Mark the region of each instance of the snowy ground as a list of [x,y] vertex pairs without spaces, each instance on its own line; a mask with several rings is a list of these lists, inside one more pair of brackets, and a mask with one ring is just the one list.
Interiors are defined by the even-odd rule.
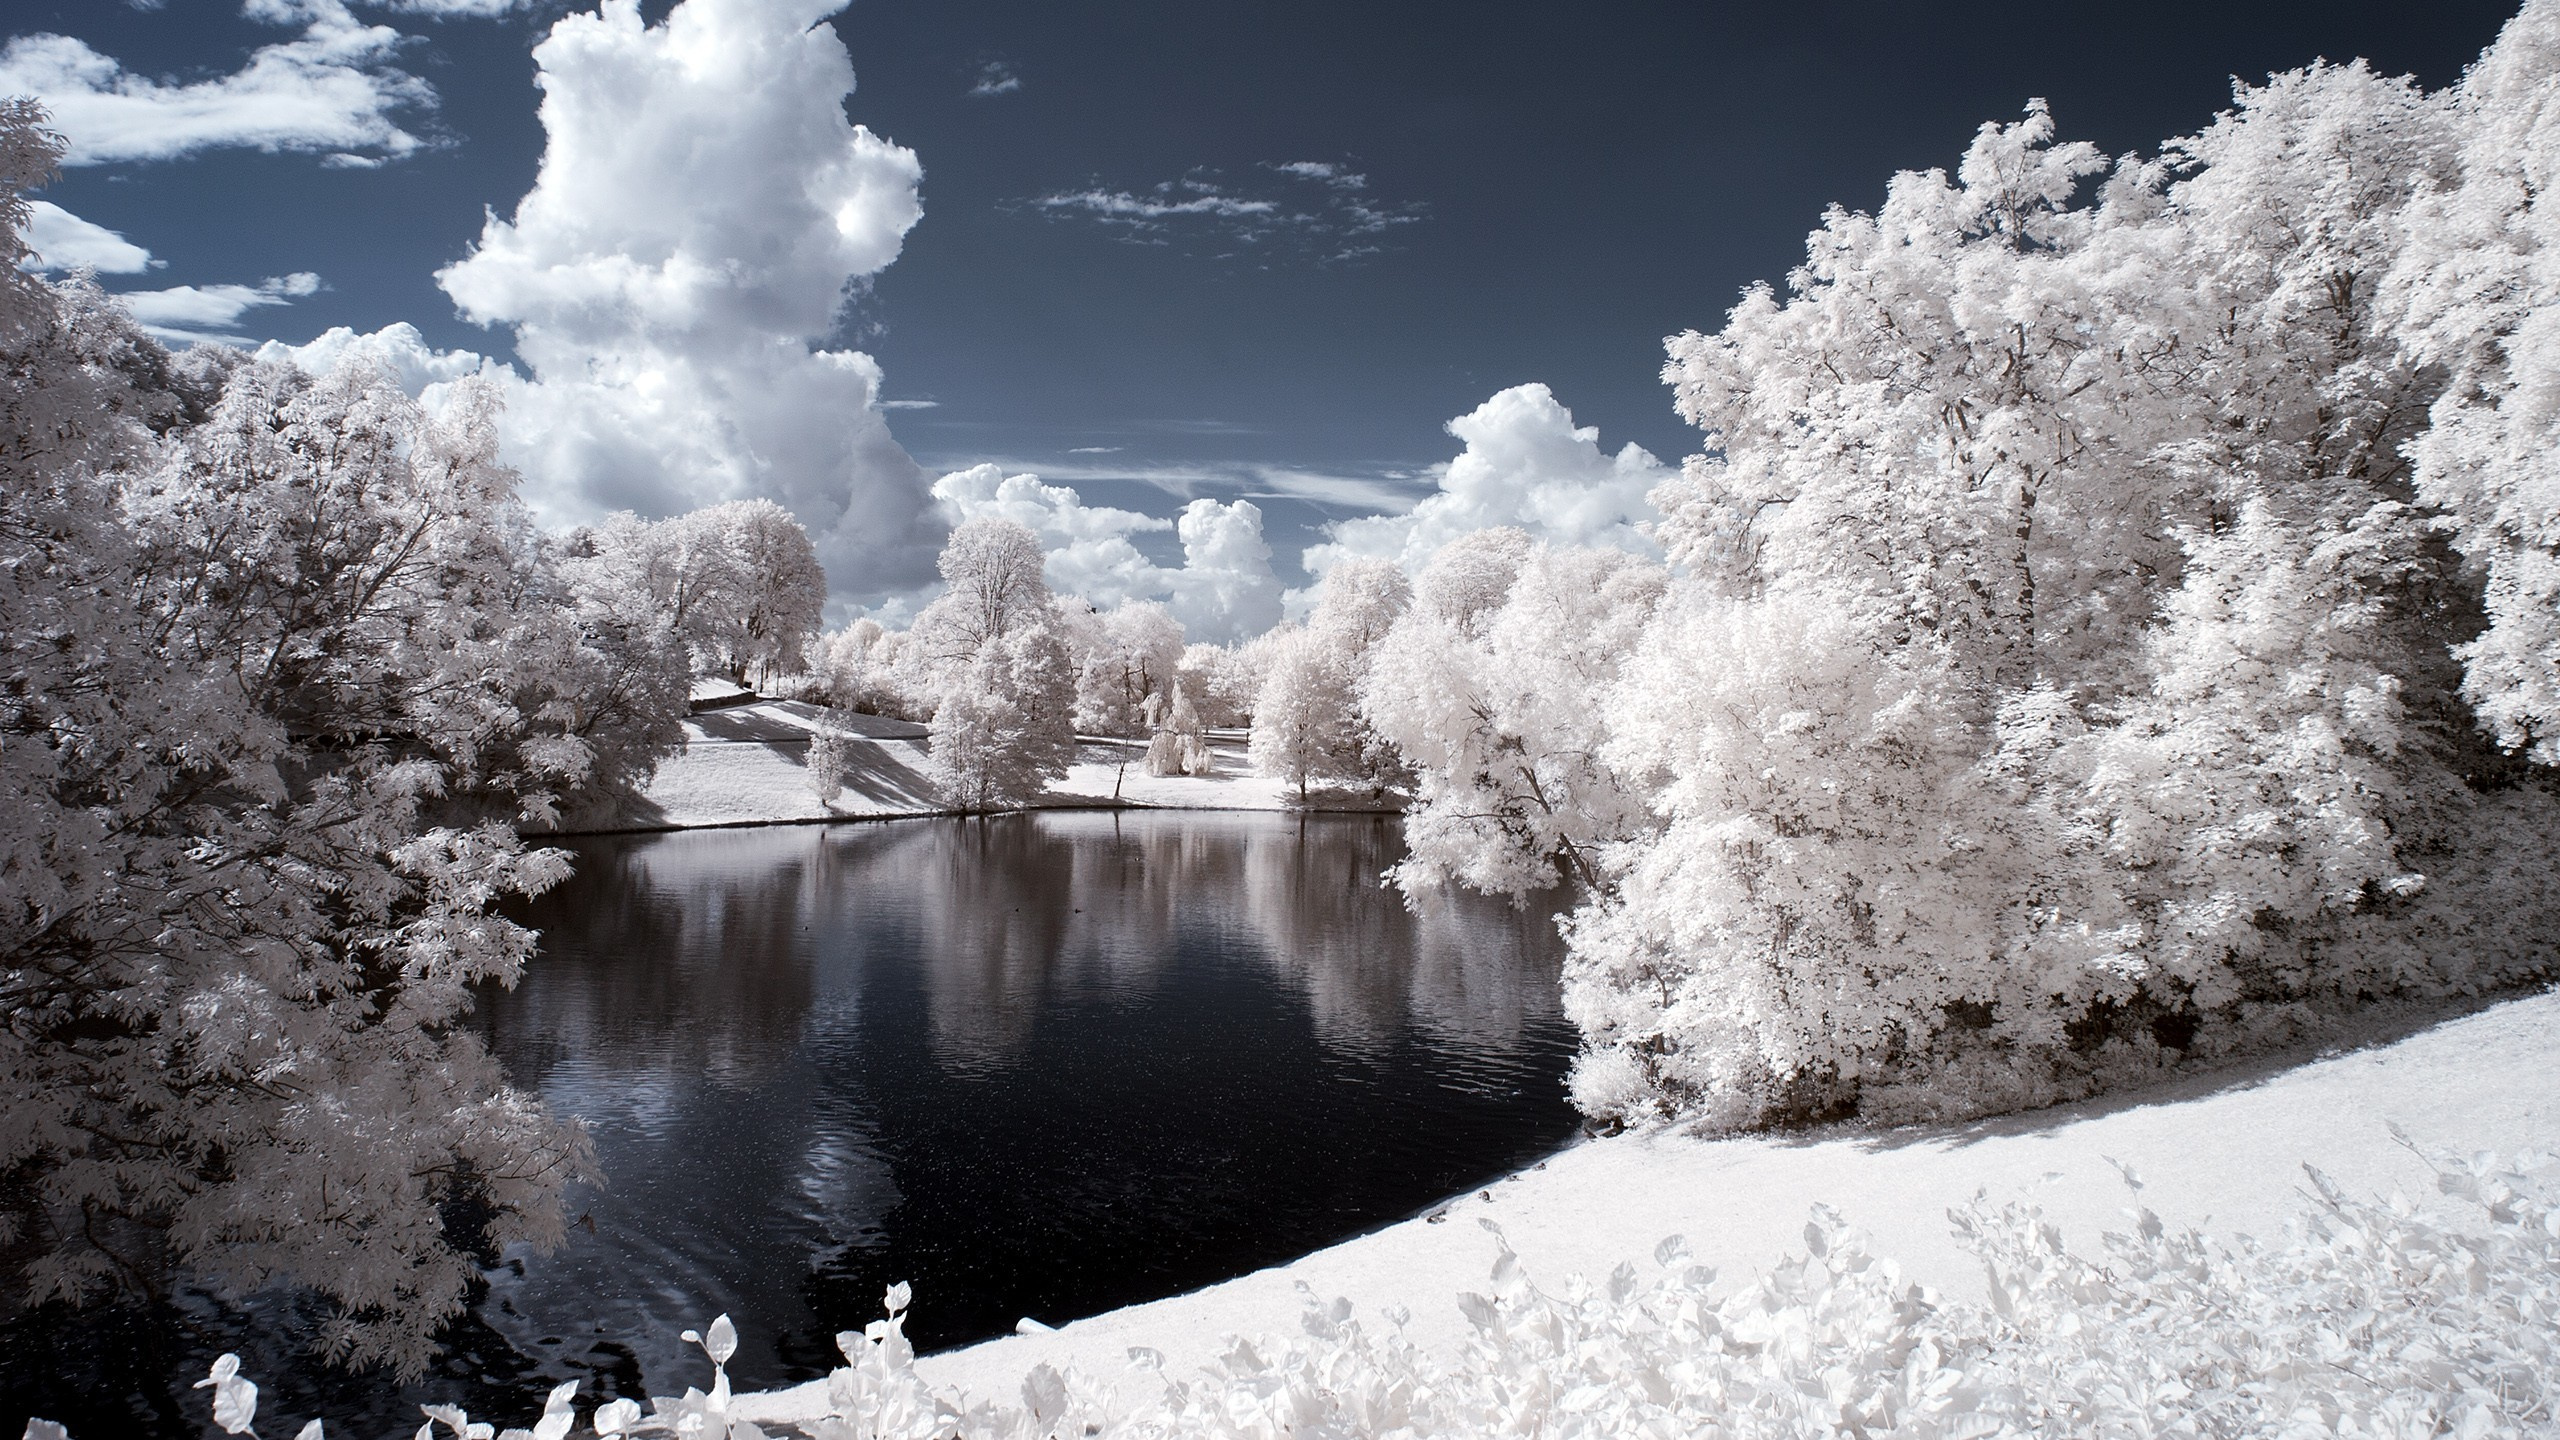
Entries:
[[[838,721],[856,731],[843,794],[823,805],[807,783],[807,745],[824,712],[800,702],[765,700],[706,711],[686,719],[687,748],[661,765],[638,808],[612,814],[575,816],[563,829],[569,833],[615,830],[683,829],[934,814],[942,810],[922,772],[927,746],[925,726],[873,716],[841,716]],[[1087,738],[1069,774],[1051,788],[1046,803],[1061,806],[1122,805],[1176,808],[1278,810],[1289,802],[1285,786],[1255,772],[1246,755],[1244,732],[1217,731],[1209,737],[1216,773],[1201,777],[1149,777],[1143,765],[1145,742]]]
[[[1125,1357],[1133,1345],[1162,1351],[1170,1378],[1192,1375],[1233,1335],[1294,1332],[1305,1294],[1347,1297],[1366,1316],[1403,1304],[1417,1340],[1454,1349],[1465,1327],[1454,1297],[1483,1288],[1497,1248],[1478,1220],[1498,1222],[1535,1282],[1553,1290],[1575,1272],[1598,1278],[1675,1232],[1730,1281],[1764,1269],[1801,1240],[1810,1206],[1830,1204],[1916,1279],[1954,1295],[1981,1296],[1981,1277],[1948,1233],[1946,1210],[1980,1191],[2039,1204],[2077,1252],[2093,1254],[2102,1231],[2122,1228],[2130,1196],[2115,1160],[2145,1182],[2140,1200],[2171,1222],[2273,1238],[2296,1207],[2307,1161],[2356,1194],[2426,1193],[2431,1174],[2391,1133],[2395,1124],[2422,1146],[2454,1150],[2560,1150],[2560,991],[2508,1002],[2361,1050],[2196,1079],[2179,1088],[1954,1127],[1698,1141],[1673,1135],[1630,1135],[1583,1143],[1441,1211],[1204,1291],[919,1360],[917,1371],[934,1386],[1012,1401],[1027,1370],[1042,1362],[1142,1384]],[[784,1419],[810,1396],[788,1391],[758,1398],[757,1411]],[[934,1303],[929,1277],[918,1277],[917,1308]]]

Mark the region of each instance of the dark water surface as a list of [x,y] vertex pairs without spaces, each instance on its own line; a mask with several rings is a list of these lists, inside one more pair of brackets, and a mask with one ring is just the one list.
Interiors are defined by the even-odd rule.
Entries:
[[728,1312],[743,1340],[731,1374],[742,1389],[808,1379],[830,1366],[833,1334],[876,1318],[888,1282],[915,1282],[910,1334],[927,1350],[1006,1334],[1022,1316],[1053,1324],[1253,1271],[1408,1215],[1552,1151],[1576,1128],[1561,1085],[1574,1037],[1556,1007],[1560,945],[1549,914],[1456,896],[1414,915],[1376,878],[1399,854],[1392,818],[1119,812],[627,837],[577,843],[578,877],[525,913],[545,933],[541,955],[516,991],[489,993],[474,1018],[518,1082],[590,1125],[607,1185],[573,1193],[571,1244],[551,1256],[508,1256],[452,1342],[443,1372],[414,1387],[318,1379],[293,1351],[290,1306],[218,1313],[201,1301],[177,1350],[241,1349],[281,1423],[324,1412],[337,1436],[409,1431],[418,1399],[458,1399],[502,1424],[526,1424],[547,1381],[583,1377],[582,1409],[608,1394],[674,1393],[709,1376],[676,1332]]

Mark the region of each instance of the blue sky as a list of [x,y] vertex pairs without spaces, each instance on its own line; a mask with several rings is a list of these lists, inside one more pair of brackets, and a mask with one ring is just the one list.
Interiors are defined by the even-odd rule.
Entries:
[[[1893,170],[1953,163],[1975,126],[2047,96],[2064,133],[2123,153],[2202,125],[2238,76],[2355,55],[2442,86],[2493,37],[2509,3],[1795,4],[1059,4],[860,0],[828,19],[859,80],[846,113],[919,163],[921,212],[892,260],[864,273],[832,334],[812,341],[876,359],[887,430],[928,476],[983,462],[1073,485],[1087,502],[1165,518],[1194,496],[1255,498],[1283,582],[1321,525],[1422,495],[1461,447],[1442,427],[1510,387],[1542,381],[1607,454],[1632,441],[1671,463],[1693,446],[1657,379],[1665,334],[1714,326],[1745,284],[1784,276],[1825,204],[1874,205]],[[161,0],[13,0],[0,78],[62,75],[70,36],[127,87],[216,83],[298,44],[358,57],[253,95],[235,86],[232,130],[165,105],[170,133],[106,135],[41,198],[150,252],[156,268],[100,277],[120,292],[197,287],[154,314],[235,312],[207,332],[300,344],[334,325],[368,333],[405,320],[432,346],[519,360],[510,323],[473,325],[437,280],[533,187],[544,148],[532,49],[572,5],[508,0]],[[374,88],[335,118],[287,113],[340,72]],[[1172,531],[1136,526],[1126,536],[1155,559],[1180,553]],[[917,574],[858,546],[854,563],[880,568],[882,594]],[[668,192],[632,203],[681,209],[692,197]]]

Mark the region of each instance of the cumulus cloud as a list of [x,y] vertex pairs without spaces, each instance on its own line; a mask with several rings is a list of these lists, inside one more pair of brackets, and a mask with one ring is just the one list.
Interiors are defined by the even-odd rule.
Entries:
[[1203,498],[1190,501],[1179,518],[1176,529],[1184,549],[1184,565],[1168,577],[1168,606],[1193,639],[1231,643],[1263,633],[1282,619],[1283,590],[1271,567],[1271,551],[1262,538],[1262,512],[1248,500],[1224,502]]
[[1433,471],[1435,489],[1407,512],[1335,522],[1327,527],[1331,542],[1308,548],[1303,563],[1315,575],[1352,556],[1388,558],[1416,572],[1445,544],[1460,535],[1488,527],[1517,526],[1550,543],[1619,548],[1647,555],[1659,551],[1640,527],[1657,516],[1646,495],[1674,472],[1632,442],[1612,455],[1601,451],[1597,427],[1575,427],[1570,413],[1543,384],[1527,384],[1499,392],[1470,413],[1449,421],[1446,431],[1465,444],[1462,453]]
[[1260,166],[1272,176],[1302,183],[1275,191],[1240,188],[1212,167],[1198,167],[1180,178],[1135,191],[1096,184],[1034,197],[1026,205],[1053,220],[1095,222],[1129,243],[1157,245],[1209,245],[1237,255],[1248,249],[1270,254],[1310,256],[1326,262],[1350,260],[1380,252],[1387,232],[1424,219],[1428,208],[1418,202],[1382,202],[1367,195],[1368,177],[1330,162],[1294,161]]
[[238,345],[248,343],[236,332],[241,318],[252,309],[290,304],[292,300],[316,293],[323,287],[319,276],[307,271],[270,278],[257,285],[223,284],[120,293],[115,296],[146,332],[168,344],[181,346],[201,342]]
[[990,98],[1020,91],[1023,83],[1010,65],[999,60],[982,65],[968,94],[977,98]]
[[90,222],[48,201],[29,201],[29,218],[25,238],[31,253],[21,261],[21,268],[36,271],[60,271],[85,266],[101,274],[137,274],[158,266],[147,249],[126,239],[119,233]]
[[362,23],[338,0],[250,0],[244,11],[253,19],[301,27],[298,37],[256,49],[238,72],[186,83],[140,75],[75,38],[49,33],[16,37],[0,53],[0,94],[28,94],[42,101],[68,144],[62,162],[74,166],[175,159],[216,147],[321,153],[337,164],[372,165],[413,153],[426,143],[394,117],[406,111],[433,109],[434,90],[391,62],[403,39],[394,28]]
[[[1259,633],[1279,619],[1281,587],[1270,566],[1271,553],[1261,534],[1261,510],[1247,501],[1192,500],[1175,520],[1118,508],[1086,505],[1072,487],[1045,483],[1033,474],[1006,475],[1000,465],[984,464],[942,476],[932,491],[949,523],[990,515],[1025,525],[1041,539],[1051,587],[1108,609],[1131,600],[1163,599],[1192,638],[1226,642]],[[1175,531],[1185,552],[1181,567],[1160,567],[1136,547],[1132,534]]]
[[258,360],[291,363],[314,375],[325,375],[348,361],[365,363],[391,377],[408,395],[435,400],[437,387],[466,377],[482,376],[503,382],[514,379],[512,370],[474,352],[440,350],[429,345],[413,324],[399,322],[367,335],[346,327],[333,327],[306,344],[295,346],[269,340],[254,352]]
[[846,0],[684,0],[658,25],[645,25],[635,0],[606,0],[599,12],[565,16],[535,51],[548,144],[536,182],[509,220],[491,215],[473,252],[437,276],[469,320],[512,329],[530,377],[512,387],[503,433],[538,513],[554,523],[585,521],[618,509],[659,516],[744,496],[776,499],[812,530],[838,597],[858,601],[926,584],[943,530],[924,473],[889,434],[880,404],[881,370],[868,354],[825,348],[851,287],[892,262],[921,213],[916,155],[847,121],[842,104],[855,85],[850,58],[826,19]]

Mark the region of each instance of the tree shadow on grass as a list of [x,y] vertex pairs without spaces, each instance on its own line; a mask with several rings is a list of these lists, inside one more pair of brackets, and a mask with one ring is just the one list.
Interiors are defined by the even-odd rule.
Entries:
[[2193,1062],[2161,1073],[2159,1078],[2044,1107],[1958,1120],[1875,1126],[1852,1120],[1762,1132],[1759,1138],[1796,1147],[1846,1139],[1871,1153],[1924,1145],[1960,1147],[1990,1140],[2042,1134],[2096,1117],[2255,1089],[2309,1063],[2381,1048],[2510,1002],[2560,991],[2560,986],[2541,983],[2477,995],[2387,1002],[2322,1017],[2298,1039],[2268,1050]]

